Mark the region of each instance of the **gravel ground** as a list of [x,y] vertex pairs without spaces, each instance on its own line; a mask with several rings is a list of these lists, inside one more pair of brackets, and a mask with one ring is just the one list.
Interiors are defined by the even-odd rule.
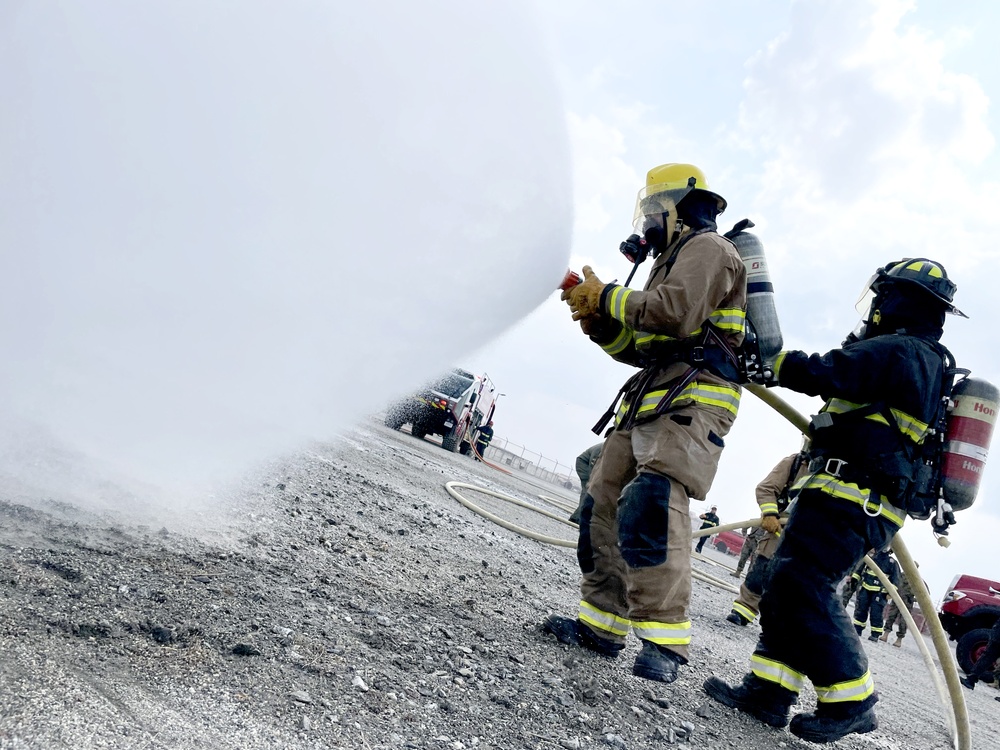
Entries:
[[[724,623],[733,594],[696,581],[692,609],[695,632],[691,664],[673,686],[650,683],[630,675],[637,641],[615,662],[570,649],[539,633],[537,626],[548,612],[575,612],[578,574],[573,550],[534,542],[505,530],[460,506],[442,487],[448,479],[474,483],[541,504],[538,493],[573,501],[566,491],[513,478],[374,422],[361,425],[334,445],[318,446],[267,471],[230,507],[166,522],[93,514],[57,501],[29,506],[0,499],[0,748],[361,748],[636,748],[796,748],[813,746],[710,702],[700,688],[711,673],[734,681],[743,673],[758,630]],[[916,647],[909,637],[903,649],[865,642],[881,697],[878,732],[845,738],[835,748],[934,748],[950,746],[944,715]],[[976,748],[1000,748],[996,691],[984,688],[968,695]],[[483,495],[471,497],[488,509],[547,534],[573,538],[568,527]],[[711,550],[695,567],[733,581],[721,566],[735,561]],[[815,695],[806,693],[799,708],[811,708]]]

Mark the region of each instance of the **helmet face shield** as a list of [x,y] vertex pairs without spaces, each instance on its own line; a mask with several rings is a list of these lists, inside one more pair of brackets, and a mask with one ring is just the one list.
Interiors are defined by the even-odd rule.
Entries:
[[[664,230],[669,228],[668,223],[672,223],[677,217],[677,205],[694,187],[685,185],[668,185],[660,184],[645,187],[639,191],[633,218],[633,227],[637,234],[644,236],[645,232],[654,227]],[[669,218],[664,217],[669,214]]]

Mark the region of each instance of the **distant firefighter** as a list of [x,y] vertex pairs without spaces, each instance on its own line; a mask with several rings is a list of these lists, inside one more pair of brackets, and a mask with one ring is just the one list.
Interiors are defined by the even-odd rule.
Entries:
[[743,627],[756,619],[759,613],[759,604],[765,588],[769,564],[781,539],[780,515],[786,511],[789,503],[788,493],[793,481],[808,471],[805,454],[798,453],[783,458],[756,487],[756,498],[760,509],[762,534],[757,545],[757,554],[740,589],[739,597],[733,602],[732,610],[725,620]]

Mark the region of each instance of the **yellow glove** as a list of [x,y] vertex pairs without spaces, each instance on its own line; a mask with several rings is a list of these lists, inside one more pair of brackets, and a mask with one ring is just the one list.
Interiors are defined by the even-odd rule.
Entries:
[[600,298],[605,285],[594,273],[590,266],[583,266],[584,279],[581,283],[562,292],[561,299],[568,303],[573,313],[572,319],[576,321],[599,312]]
[[781,530],[781,525],[778,517],[773,515],[763,516],[761,523],[761,527],[766,531],[772,534],[779,535]]

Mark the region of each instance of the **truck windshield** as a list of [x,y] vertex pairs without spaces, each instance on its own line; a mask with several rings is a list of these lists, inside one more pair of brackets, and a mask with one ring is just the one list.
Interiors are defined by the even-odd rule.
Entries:
[[472,379],[462,377],[454,373],[450,373],[431,385],[431,389],[435,391],[446,395],[450,398],[459,398],[473,383]]

